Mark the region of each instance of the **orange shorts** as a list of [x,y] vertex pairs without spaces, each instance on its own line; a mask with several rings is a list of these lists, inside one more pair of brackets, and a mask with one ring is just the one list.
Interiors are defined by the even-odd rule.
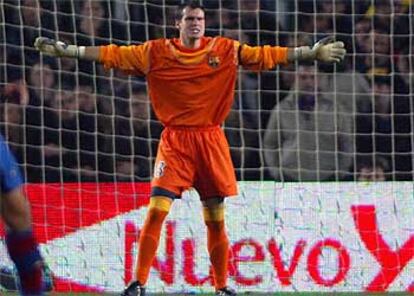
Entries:
[[180,128],[166,127],[162,133],[157,154],[152,182],[152,196],[162,195],[174,198],[180,198],[183,191],[193,187],[198,191],[202,200],[214,197],[224,197],[237,195],[237,183],[233,165],[230,154],[229,146],[223,131],[219,126],[214,127],[200,128]]

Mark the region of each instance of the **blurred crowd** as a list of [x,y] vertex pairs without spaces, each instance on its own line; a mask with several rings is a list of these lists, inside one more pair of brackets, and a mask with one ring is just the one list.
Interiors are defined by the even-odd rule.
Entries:
[[[267,0],[203,0],[206,10],[206,34],[210,36],[223,35],[251,45],[303,46],[312,44],[321,38],[331,35],[345,43],[348,53],[345,62],[333,66],[320,64],[282,65],[275,71],[267,71],[259,74],[240,70],[234,105],[225,125],[238,180],[324,181],[347,180],[413,180],[412,156],[414,113],[413,97],[414,33],[413,5],[410,0],[354,0],[350,1],[328,0],[309,1]],[[118,71],[105,71],[101,65],[70,59],[53,59],[39,55],[33,47],[35,37],[44,36],[78,45],[127,44],[163,37],[176,37],[173,13],[180,0],[52,1],[20,0],[5,0],[1,3],[0,58],[0,129],[15,152],[29,182],[91,181],[96,182],[127,181],[149,181],[158,141],[162,129],[151,109],[144,78],[128,76]]]

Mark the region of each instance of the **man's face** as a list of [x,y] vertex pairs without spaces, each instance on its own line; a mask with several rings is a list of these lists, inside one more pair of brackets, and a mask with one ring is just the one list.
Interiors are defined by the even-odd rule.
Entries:
[[382,100],[386,102],[389,102],[391,98],[391,90],[390,85],[389,85],[385,83],[375,83],[373,89],[376,100]]
[[313,66],[308,66],[303,65],[299,66],[298,71],[296,75],[298,90],[307,93],[312,93],[316,91],[315,76],[315,70]]
[[386,180],[384,170],[380,167],[370,168],[372,167],[365,167],[360,170],[358,178],[358,181],[384,181]]
[[9,124],[20,124],[22,117],[22,109],[20,105],[12,103],[5,103],[5,112],[4,110],[5,116],[5,121]]
[[57,100],[60,100],[61,107],[62,111],[72,112],[73,111],[77,111],[78,109],[78,104],[76,96],[71,92],[63,90],[62,90],[57,97]]
[[376,54],[380,56],[383,55],[388,55],[390,52],[390,44],[389,35],[385,32],[384,32],[377,30],[371,30],[369,35],[369,39],[367,41],[369,44],[373,44],[375,53]]
[[22,7],[21,5],[23,20],[24,18],[25,25],[34,26],[39,26],[39,13],[42,13],[39,9],[39,5],[38,1],[30,0],[26,0],[22,2]]
[[40,89],[40,87],[44,87],[46,89],[52,89],[55,81],[53,71],[49,65],[43,64],[43,67],[42,65],[38,63],[33,66],[31,70],[30,77],[31,84],[35,87]]
[[96,103],[96,96],[93,92],[92,87],[83,85],[79,85],[75,90],[76,95],[77,94],[78,99],[79,109],[83,111],[90,112],[94,111]]
[[205,15],[203,10],[198,8],[194,9],[187,7],[183,9],[183,15],[181,19],[175,23],[177,28],[180,32],[180,36],[185,39],[199,39],[204,36],[205,30]]
[[358,45],[362,51],[366,52],[370,52],[371,46],[370,38],[371,22],[367,20],[363,19],[356,23],[355,30],[355,39]]
[[105,14],[105,12],[100,2],[101,1],[85,1],[81,11],[82,16],[86,16],[90,17],[91,15],[95,18],[103,18]]

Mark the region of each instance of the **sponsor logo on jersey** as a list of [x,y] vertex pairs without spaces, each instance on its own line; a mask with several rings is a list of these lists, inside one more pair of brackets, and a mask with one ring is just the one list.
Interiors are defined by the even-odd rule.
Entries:
[[159,178],[163,176],[165,171],[166,165],[165,161],[160,161],[155,164],[154,175],[155,178]]
[[220,59],[219,57],[214,55],[210,55],[208,61],[209,66],[213,68],[217,68],[218,67],[220,63]]

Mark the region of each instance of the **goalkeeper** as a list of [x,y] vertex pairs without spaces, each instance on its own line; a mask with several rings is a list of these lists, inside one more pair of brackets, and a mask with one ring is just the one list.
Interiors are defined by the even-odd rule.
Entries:
[[262,46],[252,47],[227,38],[219,37],[205,37],[205,11],[197,2],[189,2],[178,7],[176,11],[175,25],[179,32],[179,39],[160,39],[148,41],[141,45],[88,47],[69,45],[42,37],[36,38],[35,47],[45,54],[58,57],[71,57],[100,62],[107,68],[117,68],[131,74],[146,76],[152,106],[158,118],[165,127],[161,137],[156,159],[149,210],[139,240],[139,248],[135,279],[125,290],[122,295],[144,295],[150,268],[158,246],[161,228],[174,200],[181,197],[183,190],[194,187],[200,195],[203,206],[203,215],[207,229],[207,246],[213,268],[216,295],[237,295],[234,291],[227,286],[228,252],[229,244],[224,221],[224,197],[237,195],[237,185],[228,145],[224,133],[220,127],[228,114],[232,105],[238,65],[256,71],[272,69],[279,64],[298,61],[340,62],[345,54],[344,43],[326,39],[315,44],[312,48],[308,47],[289,48],[276,46]]
[[31,227],[31,218],[29,205],[21,189],[23,181],[14,157],[11,153],[2,136],[0,134],[0,189],[1,187],[0,203],[1,215],[7,227],[6,242],[7,249],[11,258],[15,265],[19,275],[20,283],[20,287],[22,295],[43,295],[43,281],[42,277],[43,271],[43,260],[39,251],[38,245],[34,237]]

